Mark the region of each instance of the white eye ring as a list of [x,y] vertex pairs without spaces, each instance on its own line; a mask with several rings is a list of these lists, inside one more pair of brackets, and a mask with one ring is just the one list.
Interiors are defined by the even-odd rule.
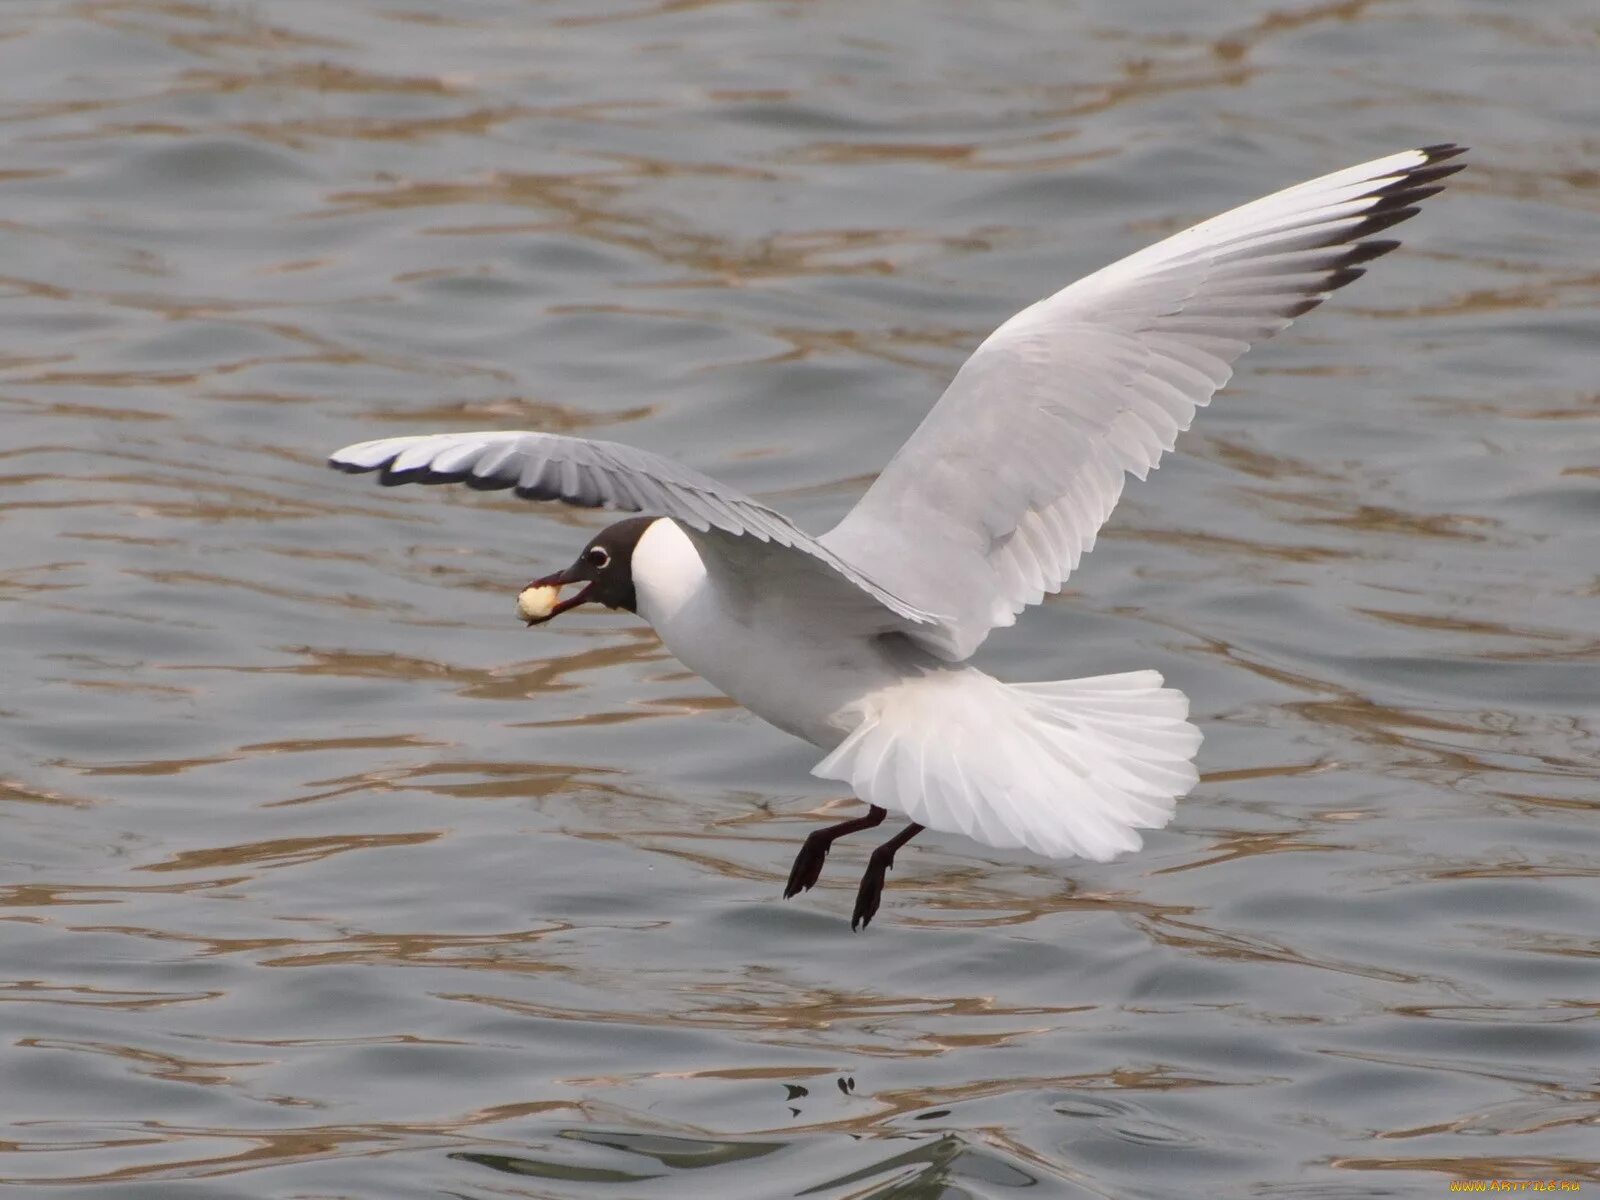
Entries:
[[610,563],[610,554],[605,548],[598,546],[590,548],[585,555],[585,560],[592,566],[599,569],[604,569]]

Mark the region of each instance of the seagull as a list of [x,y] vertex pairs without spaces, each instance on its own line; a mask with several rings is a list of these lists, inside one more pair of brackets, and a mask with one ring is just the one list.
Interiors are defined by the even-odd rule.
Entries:
[[1104,861],[1141,847],[1140,830],[1162,828],[1199,777],[1193,762],[1203,735],[1188,719],[1189,700],[1152,670],[1034,683],[1003,683],[968,661],[989,634],[1063,586],[1113,510],[1129,473],[1143,480],[1231,375],[1233,361],[1350,282],[1399,243],[1373,236],[1415,215],[1465,148],[1446,143],[1403,151],[1293,186],[1198,224],[1092,274],[1012,316],[977,347],[929,413],[847,515],[831,531],[812,537],[774,509],[687,466],[628,445],[541,432],[485,431],[390,437],[341,448],[328,461],[348,473],[378,471],[381,484],[463,482],[478,489],[512,489],[521,497],[639,513],[601,530],[566,568],[533,581],[519,595],[518,613],[533,626],[589,602],[639,615],[678,659],[761,718],[825,752],[811,773],[849,786],[867,814],[810,832],[793,863],[784,898],[813,887],[834,841],[901,815],[910,823],[871,853],[851,914],[853,931],[871,923],[897,852],[926,828],[959,834],[995,848],[1024,848],[1048,858]]

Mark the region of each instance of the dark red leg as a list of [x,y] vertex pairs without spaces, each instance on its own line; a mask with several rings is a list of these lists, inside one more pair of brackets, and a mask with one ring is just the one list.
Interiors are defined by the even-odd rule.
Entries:
[[896,851],[925,829],[921,824],[913,823],[894,837],[874,850],[860,885],[852,920],[852,930],[866,927],[878,910],[884,885],[884,878],[887,871],[892,868]]
[[887,814],[885,808],[870,806],[869,813],[865,816],[813,831],[807,837],[794,862],[784,894],[785,900],[812,887],[817,881],[832,843],[840,837],[876,826],[884,820]]

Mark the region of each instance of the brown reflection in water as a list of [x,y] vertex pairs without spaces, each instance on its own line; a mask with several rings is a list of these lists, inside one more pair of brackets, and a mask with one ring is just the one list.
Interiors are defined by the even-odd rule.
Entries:
[[117,680],[56,679],[48,676],[39,676],[39,682],[61,683],[80,690],[108,692],[153,700],[192,699],[200,694],[199,689]]
[[146,547],[174,546],[181,544],[181,539],[164,537],[146,537],[91,530],[62,530],[56,536],[92,542],[103,541],[119,545]]
[[1539,931],[1498,929],[1493,931],[1494,935],[1501,939],[1506,948],[1514,951],[1544,955],[1585,959],[1591,958],[1600,959],[1600,938],[1586,938],[1576,935]]
[[1157,943],[1190,954],[1227,959],[1294,966],[1389,982],[1415,985],[1428,983],[1448,994],[1459,994],[1464,990],[1448,978],[1399,971],[1370,965],[1325,958],[1314,958],[1288,945],[1260,935],[1252,935],[1205,925],[1195,920],[1182,920],[1163,915],[1135,918],[1135,924]]
[[[671,990],[696,1002],[691,1006],[603,1010],[566,1008],[502,996],[473,993],[440,993],[441,997],[541,1019],[647,1027],[695,1028],[738,1031],[765,1043],[829,1050],[878,1058],[933,1058],[955,1048],[1000,1047],[1054,1030],[1063,1018],[1093,1011],[1095,1006],[1006,1006],[991,996],[927,998],[900,997],[789,985],[767,972],[751,972],[749,977],[725,983],[700,983],[676,986]],[[996,1023],[999,1019],[1058,1018],[1028,1021],[1012,1029],[968,1033],[922,1029],[921,1021]],[[618,1077],[624,1080],[655,1077],[649,1074]]]
[[[1518,420],[1562,422],[1600,419],[1600,392],[1580,396],[1575,404],[1520,411],[1502,404],[1480,403],[1463,409],[1463,411],[1495,414]],[[1440,398],[1441,402],[1448,403],[1455,398]],[[1581,468],[1582,473],[1589,474],[1589,468]]]
[[27,784],[13,778],[0,778],[0,802],[12,802],[54,805],[76,808],[89,808],[103,802],[93,798],[69,795],[59,791]]
[[106,1055],[132,1064],[135,1073],[172,1082],[206,1085],[234,1083],[234,1072],[240,1069],[273,1065],[270,1059],[214,1060],[194,1059],[127,1045],[93,1041],[82,1041],[60,1038],[24,1037],[16,1042],[20,1046],[39,1049],[72,1051]]
[[553,19],[551,23],[557,26],[578,27],[632,21],[652,20],[673,14],[723,7],[743,7],[742,0],[655,0],[628,11],[578,16],[562,16]]
[[[949,872],[939,879],[917,881],[918,897],[928,908],[959,915],[953,918],[928,917],[906,912],[896,913],[896,919],[907,926],[953,928],[997,928],[1030,924],[1037,920],[1066,913],[1123,913],[1151,917],[1187,915],[1195,910],[1187,905],[1166,905],[1143,900],[1128,893],[1080,891],[1077,885],[1047,868],[1024,867],[1021,873],[1042,883],[1051,890],[1041,895],[1022,895],[1013,889],[995,886],[983,868],[967,868]],[[853,891],[855,882],[848,882],[848,888]]]
[[50,760],[46,765],[74,771],[80,774],[94,776],[154,776],[175,775],[196,769],[235,761],[234,756],[222,755],[163,760],[148,760],[105,764],[63,759]]
[[600,426],[612,426],[645,420],[657,414],[659,405],[650,404],[617,410],[581,410],[566,405],[515,395],[457,401],[441,401],[430,404],[367,409],[356,415],[375,421],[390,421],[419,428],[432,424],[478,427],[487,422],[506,427],[515,422],[544,432],[574,433]]
[[[174,320],[202,319],[272,335],[296,347],[284,353],[250,356],[177,370],[108,370],[60,369],[72,359],[58,358],[40,361],[56,367],[11,379],[11,385],[35,387],[172,388],[211,384],[264,367],[366,365],[424,377],[458,380],[463,377],[483,378],[506,386],[516,381],[511,371],[474,362],[454,361],[435,355],[412,355],[347,344],[322,332],[286,321],[247,316],[247,312],[283,308],[305,311],[385,298],[380,296],[352,296],[321,302],[187,297],[181,299],[158,293],[78,290],[13,276],[0,276],[0,284],[77,308],[125,308]],[[88,406],[86,413],[127,420],[167,420],[170,415],[126,406],[100,408]],[[73,407],[9,395],[7,402],[34,410],[69,412]]]
[[35,1002],[134,1011],[160,1008],[172,1005],[217,999],[227,993],[215,990],[179,992],[109,989],[85,985],[71,985],[32,980],[0,981],[0,1003],[10,1002],[17,1003]]
[[1600,797],[1589,795],[1571,797],[1493,789],[1486,789],[1481,793],[1489,798],[1506,801],[1523,812],[1535,813],[1544,809],[1553,809],[1591,813],[1600,811]]
[[[214,477],[202,467],[185,463],[172,474],[144,473],[81,473],[71,476],[40,475],[30,482],[60,485],[69,482],[76,491],[87,485],[103,485],[116,489],[109,497],[19,501],[0,503],[0,510],[93,508],[102,509],[111,506],[142,516],[158,516],[184,521],[265,523],[278,520],[298,521],[317,516],[388,516],[386,509],[368,504],[328,499],[309,499],[297,493],[302,485],[273,480],[268,488],[246,486],[239,482],[235,471],[230,478]],[[184,492],[186,499],[157,499],[132,488]],[[124,451],[115,457],[135,458]],[[172,464],[160,464],[172,471]]]
[[[15,407],[49,415],[85,418],[96,421],[143,422],[159,422],[173,419],[171,414],[121,406],[101,406],[84,403],[60,402],[50,403],[16,397],[4,397],[2,401]],[[84,453],[82,447],[41,446],[17,450],[12,453],[61,452],[69,450],[74,453]]]
[[[1513,765],[1507,766],[1507,736],[1513,726],[1531,721],[1535,731],[1543,732],[1539,720],[1489,712],[1430,713],[1383,704],[1353,690],[1252,656],[1238,647],[1214,638],[1197,638],[1196,652],[1215,655],[1257,676],[1302,693],[1323,693],[1330,698],[1289,702],[1277,706],[1275,711],[1295,715],[1316,725],[1344,730],[1365,746],[1390,751],[1390,765],[1430,770],[1432,782],[1456,788],[1469,779],[1510,771],[1520,774],[1552,766],[1563,774],[1579,766],[1577,757],[1571,762],[1528,753]],[[1468,748],[1419,735],[1415,732],[1457,735],[1464,739],[1490,737],[1493,742],[1493,758],[1474,753]]]
[[[1114,157],[1121,148],[1104,148],[1078,153],[1038,153],[1024,157],[1015,152],[1020,149],[1047,145],[1076,136],[1077,130],[1053,130],[1014,137],[990,136],[970,142],[920,143],[819,141],[783,156],[781,161],[809,165],[842,165],[921,162],[952,169],[1013,172],[1065,170]],[[1146,89],[1136,89],[1132,94],[1146,94]],[[1149,88],[1149,93],[1170,89]]]
[[[1329,3],[1270,11],[1236,32],[1209,39],[1120,28],[1097,28],[1096,35],[1109,45],[1121,40],[1138,42],[1154,53],[1124,57],[1115,64],[1115,77],[1099,81],[1052,85],[1014,85],[1013,90],[1036,100],[1028,115],[1037,123],[1073,120],[1072,125],[1045,129],[1036,134],[978,142],[878,143],[819,141],[787,156],[788,161],[837,165],[912,160],[932,162],[951,169],[1044,170],[1076,165],[1115,151],[1019,158],[1016,149],[1050,144],[1076,137],[1078,121],[1128,104],[1177,93],[1240,87],[1252,81],[1260,69],[1248,63],[1252,51],[1270,40],[1322,23],[1348,23],[1362,19],[1377,0],[1339,0]],[[646,19],[663,13],[701,7],[706,0],[667,0],[626,13],[563,19],[563,23],[581,24]],[[749,94],[712,93],[710,99],[734,103],[782,103],[792,99],[789,92],[776,90]],[[1214,62],[1200,64],[1187,57],[1157,54],[1177,47],[1207,49]],[[1171,231],[1191,222],[1182,217],[1173,220]]]
[[549,935],[570,932],[576,927],[569,922],[551,921],[538,928],[474,934],[414,933],[373,933],[349,934],[324,942],[299,942],[297,952],[260,959],[261,965],[287,967],[328,965],[338,963],[361,963],[383,966],[414,966],[486,969],[497,973],[545,973],[571,970],[562,964],[526,958],[526,948],[540,942]]
[[950,363],[942,356],[932,360],[904,351],[926,348],[970,348],[983,336],[962,328],[907,328],[827,329],[793,326],[762,326],[759,331],[766,336],[788,343],[790,348],[756,360],[752,364],[732,363],[728,366],[772,365],[820,358],[831,361],[850,355],[881,361],[922,371],[942,382],[950,376]]
[[[73,560],[32,564],[0,572],[0,600],[11,600],[21,597],[66,590],[75,586],[70,582],[57,582],[46,579],[34,579],[24,578],[42,573],[58,575],[80,569],[86,565],[82,560]],[[14,477],[0,478],[0,488],[19,481],[26,482],[51,478],[47,476]]]
[[1030,1023],[1003,1031],[956,1033],[953,1029],[965,1020],[988,1025],[1001,1018],[1058,1018],[1094,1011],[1095,1005],[1006,1005],[989,995],[935,998],[887,997],[876,994],[821,988],[795,990],[774,980],[747,978],[731,982],[691,985],[680,990],[683,994],[712,1000],[697,1012],[712,1022],[729,1021],[751,1029],[780,1029],[790,1034],[808,1032],[827,1033],[837,1026],[852,1026],[869,1035],[885,1032],[891,1025],[936,1021],[951,1028],[915,1029],[913,1041],[898,1039],[893,1056],[934,1056],[952,1048],[977,1047],[997,1048],[1054,1028],[1052,1021]]
[[134,869],[146,871],[188,871],[249,864],[270,867],[301,865],[322,860],[351,850],[384,848],[426,844],[444,836],[444,831],[421,831],[407,833],[329,835],[316,837],[284,838],[230,846],[181,851],[162,861],[140,866]]
[[[623,831],[597,830],[572,831],[573,836],[589,840],[615,842],[668,856],[725,879],[766,884],[776,886],[782,878],[777,873],[702,849],[685,847],[682,843],[691,842],[697,847],[719,842],[740,846],[748,845],[751,839],[747,834],[726,834],[711,832],[688,832],[678,829],[631,829]],[[670,839],[671,844],[663,844],[655,839]]]
[[[1577,311],[1594,307],[1600,287],[1600,273],[1584,273],[1570,276],[1545,276],[1525,285],[1475,290],[1432,305],[1416,305],[1401,314],[1410,317],[1436,317],[1494,314],[1509,311],[1532,311],[1554,309]],[[1382,316],[1388,314],[1357,308],[1356,312],[1369,316]],[[1528,274],[1525,266],[1521,273]]]
[[1522,858],[1512,858],[1505,861],[1428,867],[1414,861],[1403,868],[1406,879],[1418,882],[1433,880],[1495,879],[1596,878],[1600,878],[1600,866],[1560,861],[1533,862]]
[[129,895],[173,895],[229,889],[252,878],[248,875],[237,875],[159,885],[78,884],[42,883],[0,886],[0,907],[12,906],[26,908],[72,905],[122,904]]
[[[1338,699],[1289,703],[1282,708],[1318,723],[1341,727],[1355,734],[1363,744],[1402,751],[1400,766],[1429,768],[1433,782],[1480,792],[1483,778],[1498,775],[1539,775],[1563,778],[1591,776],[1593,769],[1593,733],[1568,717],[1552,722],[1541,716],[1524,716],[1487,710],[1431,714],[1381,704],[1365,698],[1346,695]],[[1568,727],[1574,750],[1570,755],[1557,755],[1532,748],[1546,743],[1553,732],[1552,725]],[[1453,734],[1485,745],[1484,751],[1411,732]]]
[[281,65],[263,64],[259,70],[248,74],[232,71],[208,70],[189,70],[177,75],[181,83],[176,90],[224,94],[263,88],[336,93],[373,93],[447,96],[460,94],[463,89],[442,76],[404,76],[379,73],[325,60],[289,62]]
[[[628,793],[598,781],[596,777],[618,772],[604,767],[553,763],[522,763],[462,761],[434,762],[416,766],[391,767],[318,781],[313,785],[322,790],[265,805],[269,807],[292,806],[371,790],[394,791],[422,791],[430,794],[472,799],[532,799],[569,793],[580,787],[586,796],[623,796]],[[455,784],[434,781],[433,776],[465,776],[470,782]]]
[[[950,363],[942,356],[934,362],[913,353],[919,349],[969,349],[983,336],[970,329],[949,327],[829,328],[777,325],[753,321],[737,314],[713,314],[690,309],[608,303],[553,305],[550,314],[597,314],[714,323],[721,326],[747,329],[771,340],[788,343],[788,348],[753,360],[725,360],[706,369],[717,370],[800,361],[815,357],[832,359],[850,354],[927,372],[942,381],[950,375]],[[971,249],[989,248],[995,239],[972,239]]]
[[1228,555],[1253,559],[1307,563],[1348,560],[1360,557],[1355,551],[1327,547],[1275,544],[1190,530],[1152,529],[1129,528],[1125,525],[1104,531],[1104,537],[1175,546],[1188,550],[1200,556],[1213,559]]
[[625,711],[593,711],[577,717],[553,720],[511,723],[506,728],[581,728],[623,724],[662,717],[689,716],[710,712],[738,710],[742,707],[738,702],[722,695],[708,694],[699,696],[661,697],[638,701]]
[[484,969],[500,974],[557,972],[571,969],[560,964],[527,958],[525,949],[552,934],[571,932],[575,925],[552,920],[537,928],[490,933],[460,934],[417,932],[341,932],[338,936],[324,939],[288,937],[225,938],[123,925],[67,926],[73,933],[111,933],[198,948],[195,957],[204,958],[243,954],[252,955],[257,965],[273,967],[321,966],[352,963],[379,966],[412,966]]
[[414,1046],[459,1045],[472,1044],[459,1039],[399,1033],[391,1034],[370,1034],[324,1037],[298,1037],[258,1038],[210,1033],[205,1035],[194,1035],[211,1044],[266,1047],[283,1049],[296,1048],[345,1047],[397,1045]]
[[321,739],[301,739],[288,741],[244,744],[229,754],[166,760],[151,760],[98,763],[75,760],[54,759],[49,765],[91,776],[156,776],[181,774],[191,770],[265,755],[285,753],[310,753],[341,749],[425,748],[449,744],[415,734],[397,734],[376,736]]
[[1219,38],[1212,42],[1213,53],[1222,58],[1231,59],[1245,57],[1252,49],[1274,37],[1324,23],[1346,23],[1358,21],[1366,15],[1367,10],[1379,4],[1382,0],[1327,0],[1301,7],[1270,10],[1258,18],[1242,31]]
[[[1210,437],[1199,440],[1195,451],[1240,473],[1273,483],[1273,487],[1238,485],[1235,492],[1249,502],[1262,502],[1291,509],[1276,518],[1281,524],[1306,528],[1324,527],[1361,535],[1486,543],[1502,525],[1498,520],[1474,514],[1409,512],[1394,506],[1369,503],[1370,491],[1354,491],[1346,477],[1331,475],[1303,459],[1266,453],[1239,441]],[[1365,557],[1373,551],[1366,547],[1267,544],[1252,540],[1189,530],[1135,530],[1112,528],[1106,535],[1174,545],[1214,558],[1221,552],[1293,562],[1333,561]]]
[[1304,835],[1294,832],[1240,832],[1223,834],[1214,842],[1205,855],[1188,862],[1150,871],[1154,875],[1173,874],[1233,862],[1240,859],[1283,853],[1344,851],[1352,847],[1308,840]]
[[[735,286],[743,280],[811,276],[890,275],[896,268],[882,253],[910,248],[962,248],[970,239],[901,229],[850,229],[781,231],[747,240],[669,224],[666,216],[628,212],[620,200],[633,195],[638,177],[657,178],[699,173],[703,168],[665,160],[637,158],[610,169],[580,175],[497,172],[475,179],[431,181],[404,180],[382,189],[350,190],[331,195],[332,208],[312,216],[333,216],[364,212],[479,206],[534,208],[550,216],[519,229],[523,232],[562,233],[625,249],[691,272],[684,278],[641,286],[668,287]],[[504,225],[435,227],[431,232],[454,235],[472,232],[506,233]]]
[[357,736],[295,739],[244,745],[240,749],[245,752],[317,752],[347,749],[375,749],[443,746],[449,744],[412,733],[386,736]]
[[378,599],[359,593],[316,593],[294,588],[280,586],[257,580],[247,580],[210,572],[171,569],[151,570],[123,567],[124,574],[166,586],[220,589],[240,589],[262,596],[366,612],[399,608],[403,612],[408,607],[387,596]]
[[610,667],[658,661],[664,654],[651,631],[629,627],[607,632],[604,644],[565,656],[490,668],[469,667],[394,653],[323,649],[308,646],[283,648],[283,652],[297,656],[302,661],[287,665],[194,664],[171,668],[177,670],[236,672],[246,674],[280,674],[416,681],[444,681],[454,685],[457,695],[476,699],[503,700],[529,699],[548,692],[569,690],[583,686],[571,676]]
[[1349,610],[1386,623],[1408,628],[1461,633],[1474,637],[1492,636],[1528,640],[1539,640],[1566,643],[1571,635],[1562,631],[1544,630],[1508,625],[1500,622],[1450,615],[1423,613],[1357,607]]
[[1591,1020],[1600,1016],[1600,1003],[1584,1001],[1553,1000],[1543,1006],[1467,1004],[1451,1005],[1391,1005],[1388,1010],[1398,1015],[1417,1018],[1473,1023],[1540,1024],[1556,1024]]
[[[1252,657],[1236,647],[1215,639],[1204,639],[1204,651],[1227,659],[1251,673],[1297,691],[1331,693],[1329,699],[1294,701],[1279,705],[1275,711],[1298,716],[1317,725],[1345,730],[1366,746],[1391,751],[1390,766],[1428,770],[1431,781],[1447,787],[1464,787],[1524,804],[1592,808],[1591,801],[1483,789],[1480,780],[1495,774],[1535,774],[1561,777],[1584,776],[1592,771],[1594,733],[1573,718],[1517,715],[1487,710],[1438,713],[1382,704],[1350,689]],[[1559,756],[1533,749],[1557,734],[1565,735],[1573,745],[1571,756]],[[1475,754],[1470,747],[1449,744],[1426,734],[1443,734],[1488,742],[1489,754]],[[1340,769],[1338,762],[1318,762],[1283,773],[1309,773]],[[1249,777],[1257,772],[1206,775],[1207,782]],[[1360,813],[1324,813],[1324,819],[1350,819]],[[1279,774],[1280,768],[1268,768],[1266,774]]]
[[[588,1115],[595,1106],[565,1101],[538,1101],[493,1106],[443,1121],[255,1129],[179,1125],[157,1119],[109,1123],[118,1135],[97,1139],[76,1137],[70,1142],[0,1142],[0,1150],[54,1154],[70,1149],[81,1164],[97,1151],[123,1151],[133,1147],[168,1146],[176,1152],[193,1142],[246,1143],[244,1150],[162,1162],[146,1162],[96,1173],[39,1177],[0,1175],[0,1184],[35,1186],[173,1181],[218,1178],[249,1171],[312,1161],[375,1157],[391,1153],[466,1146],[502,1145],[520,1149],[522,1142],[488,1138],[476,1128],[560,1112]],[[50,1128],[55,1122],[17,1122],[18,1127]]]
[[1592,639],[1582,634],[1576,633],[1565,635],[1558,633],[1540,634],[1516,632],[1507,636],[1548,637],[1568,637],[1568,641],[1559,646],[1530,647],[1521,649],[1485,649],[1477,653],[1475,657],[1497,662],[1544,662],[1548,661],[1565,662],[1587,660],[1600,656],[1600,639]]
[[[1338,527],[1361,533],[1392,534],[1410,537],[1463,540],[1481,542],[1487,537],[1477,530],[1498,528],[1501,523],[1493,518],[1459,514],[1418,514],[1378,505],[1360,504],[1338,516],[1293,518],[1291,524]],[[1317,502],[1322,498],[1304,495],[1294,498],[1307,506],[1346,508],[1347,501],[1327,499],[1325,506]],[[1286,499],[1281,494],[1273,498]]]
[[[395,118],[330,116],[234,123],[225,127],[228,131],[298,150],[310,149],[319,141],[333,139],[358,139],[376,141],[417,141],[440,136],[491,136],[499,125],[534,116],[559,116],[564,114],[517,104],[504,104],[440,116]],[[180,129],[175,132],[185,136],[204,134],[205,130]],[[115,132],[115,126],[96,131],[96,136]]]
[[1268,778],[1288,778],[1319,774],[1338,769],[1338,764],[1320,759],[1314,762],[1297,764],[1284,764],[1203,772],[1202,779],[1206,784],[1220,784]]
[[1190,450],[1241,473],[1276,482],[1303,483],[1308,480],[1337,485],[1347,483],[1346,477],[1319,468],[1308,460],[1287,455],[1270,453],[1239,440],[1213,434],[1203,438],[1193,439],[1197,444],[1189,446]]
[[210,58],[239,49],[264,52],[288,48],[327,51],[352,48],[348,42],[324,36],[303,33],[285,26],[268,24],[256,8],[233,8],[188,0],[87,0],[74,8],[76,15],[124,35],[149,37],[191,54]]

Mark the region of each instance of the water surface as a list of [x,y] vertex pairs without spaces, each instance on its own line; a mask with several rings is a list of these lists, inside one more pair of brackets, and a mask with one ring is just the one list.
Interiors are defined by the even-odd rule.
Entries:
[[[832,1199],[1442,1195],[1452,1178],[1569,1179],[1599,1187],[1600,828],[1596,824],[1600,217],[1600,27],[1582,0],[1539,3],[778,3],[16,0],[0,12],[0,321],[0,917],[0,1182],[46,1198],[825,1197]],[[322,469],[328,449],[393,432],[528,427],[611,436],[682,457],[821,528],[847,509],[980,337],[1012,311],[1148,240],[1266,191],[1404,146],[1467,141],[1473,166],[1403,231],[1408,247],[1247,363],[1150,484],[1134,487],[1069,590],[990,642],[981,663],[1012,679],[1156,668],[1194,697],[1205,782],[1136,859],[1063,865],[929,833],[901,855],[879,921],[852,937],[847,918],[869,838],[836,851],[822,888],[786,904],[779,890],[805,832],[856,807],[806,773],[816,755],[729,705],[629,618],[594,612],[526,633],[510,611],[520,584],[567,561],[604,517],[451,489],[381,489]]]

